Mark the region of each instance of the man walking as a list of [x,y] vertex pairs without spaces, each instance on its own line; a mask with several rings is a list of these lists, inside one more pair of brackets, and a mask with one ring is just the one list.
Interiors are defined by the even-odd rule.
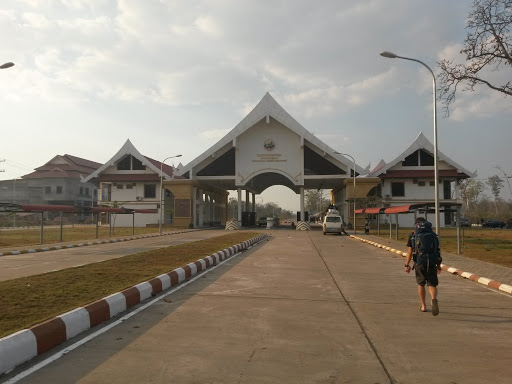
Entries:
[[405,272],[408,273],[412,270],[410,264],[412,258],[414,262],[413,268],[415,271],[418,288],[418,292],[421,304],[420,311],[427,312],[425,300],[426,296],[425,284],[428,286],[430,295],[432,299],[432,314],[436,317],[439,313],[439,308],[437,298],[438,274],[441,269],[441,260],[438,236],[432,230],[431,224],[422,217],[418,217],[415,221],[415,231],[409,237],[407,244],[408,249],[405,266]]

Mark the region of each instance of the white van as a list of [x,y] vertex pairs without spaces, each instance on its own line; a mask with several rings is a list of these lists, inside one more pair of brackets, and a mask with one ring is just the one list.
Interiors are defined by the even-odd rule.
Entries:
[[328,233],[336,233],[340,236],[344,231],[342,221],[342,219],[338,212],[330,209],[324,219],[322,228],[324,236]]

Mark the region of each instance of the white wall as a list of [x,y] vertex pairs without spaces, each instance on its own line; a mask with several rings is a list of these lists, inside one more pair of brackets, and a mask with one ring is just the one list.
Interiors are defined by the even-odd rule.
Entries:
[[[259,172],[263,171],[267,172],[278,171],[286,175],[297,185],[303,185],[303,151],[301,151],[301,137],[275,120],[270,118],[268,125],[265,120],[261,121],[238,137],[237,161],[236,180],[237,185],[243,185],[247,179],[251,178]],[[275,146],[273,150],[266,150],[264,146],[266,140],[271,140]]]

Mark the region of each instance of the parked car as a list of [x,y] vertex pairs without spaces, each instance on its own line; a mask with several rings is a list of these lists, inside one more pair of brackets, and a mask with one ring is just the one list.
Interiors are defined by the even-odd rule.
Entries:
[[496,219],[492,219],[490,220],[486,220],[482,225],[482,227],[493,228],[505,228],[507,224],[506,223]]
[[471,227],[471,220],[468,218],[461,217],[460,220],[460,227]]
[[267,218],[265,217],[260,217],[258,220],[258,226],[266,226],[267,224]]

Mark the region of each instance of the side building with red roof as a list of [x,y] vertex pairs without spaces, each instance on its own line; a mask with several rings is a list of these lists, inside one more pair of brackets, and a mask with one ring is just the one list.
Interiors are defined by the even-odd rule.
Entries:
[[98,169],[102,165],[96,162],[67,154],[56,156],[46,163],[28,174],[16,179],[0,181],[0,202],[6,203],[25,204],[64,205],[71,205],[79,207],[91,207],[96,205],[96,193],[97,185],[93,182],[82,183],[82,178]]

